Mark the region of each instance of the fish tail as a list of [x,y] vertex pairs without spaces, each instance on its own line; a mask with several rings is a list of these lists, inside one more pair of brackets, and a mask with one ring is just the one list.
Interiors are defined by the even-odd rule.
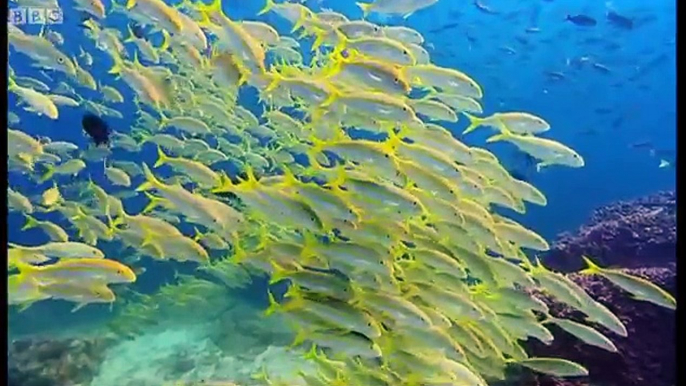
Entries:
[[121,72],[123,68],[123,61],[119,55],[118,53],[114,53],[112,56],[114,63],[112,67],[108,72],[110,74],[115,75],[119,75]]
[[303,262],[302,265],[307,265],[311,258],[316,257],[317,253],[315,252],[315,248],[318,243],[317,237],[309,232],[304,232],[303,236],[304,244],[300,254]]
[[125,219],[126,219],[126,213],[120,213],[118,217],[114,219],[113,220],[111,216],[107,216],[107,225],[109,229],[108,232],[113,235],[117,232],[117,226],[123,224]]
[[124,43],[133,42],[135,41],[137,37],[136,36],[130,24],[128,24],[127,27],[128,37],[124,40],[123,41]]
[[161,45],[158,49],[161,51],[165,51],[169,48],[170,44],[170,37],[169,33],[165,30],[163,28],[162,33],[163,37],[163,41]]
[[297,185],[299,181],[292,171],[286,166],[285,165],[282,169],[284,174],[283,173],[284,180],[283,182],[285,186],[292,187],[290,186],[295,186]]
[[235,190],[235,185],[231,180],[226,174],[220,174],[220,181],[217,187],[211,190],[212,193],[222,193],[231,192]]
[[355,4],[362,10],[363,14],[363,18],[366,18],[370,12],[373,6],[373,4],[371,3],[366,3],[356,2]]
[[19,87],[16,82],[14,78],[13,74],[10,74],[8,78],[8,90],[15,90]]
[[[125,7],[126,9],[130,9],[134,7],[136,4],[136,0],[127,0]],[[117,2],[115,1],[114,1],[115,3]]]
[[224,15],[222,8],[222,0],[214,0],[209,4],[205,4],[201,3],[197,6],[197,10],[204,14],[209,15]]
[[270,261],[270,263],[272,267],[272,272],[270,276],[269,285],[275,284],[276,283],[286,278],[287,270],[282,267],[275,262],[274,261]]
[[265,316],[268,316],[272,314],[281,308],[281,305],[277,302],[272,293],[269,289],[268,292],[268,296],[269,306],[267,309],[264,313]]
[[170,158],[165,154],[160,146],[158,146],[157,149],[158,159],[154,165],[152,167],[157,168],[169,162]]
[[193,238],[194,241],[198,242],[204,238],[206,236],[196,227],[194,227],[195,236]]
[[505,140],[511,136],[509,132],[501,132],[501,133],[494,135],[490,137],[486,140],[486,143],[491,143]]
[[142,163],[142,165],[146,181],[141,184],[135,191],[145,191],[153,189],[158,186],[162,185],[160,181],[156,178],[146,163]]
[[[337,39],[338,40],[331,55],[332,56],[342,55],[343,51],[345,50],[348,45],[349,41],[348,37],[342,33],[339,29],[334,29]],[[323,40],[324,35],[321,35]]]
[[313,136],[310,139],[313,145],[306,151],[306,155],[311,166],[315,168],[318,168],[320,164],[319,160],[317,159],[324,149],[326,142],[319,139]]
[[270,71],[268,74],[271,78],[270,82],[264,90],[264,93],[268,93],[272,91],[277,88],[279,84],[283,79],[283,78],[280,73],[279,73],[275,71]]
[[23,231],[34,228],[40,225],[38,221],[33,217],[30,215],[25,213],[24,215],[26,219],[26,223],[25,224],[21,229],[21,231]]
[[152,233],[148,231],[144,231],[145,234],[140,246],[143,247],[150,246],[154,246],[153,243],[153,238],[154,240],[153,233]]
[[276,4],[273,0],[266,0],[266,3],[264,7],[259,11],[257,15],[259,16],[264,14],[270,11]]
[[480,118],[468,113],[463,111],[462,114],[466,116],[470,122],[470,125],[461,133],[464,135],[470,133],[482,124],[484,120],[483,118]]
[[591,275],[596,274],[601,274],[603,269],[596,264],[588,257],[584,255],[580,256],[586,264],[587,268],[579,272],[581,274]]
[[18,258],[16,258],[13,262],[15,267],[19,270],[19,273],[20,277],[25,278],[30,276],[35,273],[35,272],[40,271],[40,267],[34,266],[30,264],[26,263],[22,261]]
[[312,344],[311,348],[308,352],[303,355],[303,359],[310,360],[315,360],[320,359],[320,356],[318,355],[317,348],[316,344]]
[[290,33],[294,33],[304,26],[305,20],[307,19],[307,15],[305,11],[305,7],[300,9],[300,14],[293,27],[290,32]]
[[313,33],[315,36],[315,40],[313,43],[311,50],[313,52],[317,51],[318,49],[322,44],[323,43],[326,36],[329,31],[322,29],[314,27],[313,29]]
[[55,167],[52,165],[48,165],[50,164],[46,165],[46,170],[44,174],[40,177],[39,182],[40,183],[42,183],[52,178],[55,172]]
[[142,211],[142,213],[148,213],[157,207],[162,205],[165,201],[165,199],[158,197],[154,196],[148,192],[144,192],[145,195],[150,201]]

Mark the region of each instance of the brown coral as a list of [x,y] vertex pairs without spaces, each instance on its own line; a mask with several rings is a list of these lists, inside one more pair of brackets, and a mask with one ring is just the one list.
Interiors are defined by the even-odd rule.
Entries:
[[[618,353],[611,353],[592,346],[588,346],[571,335],[553,326],[548,326],[556,337],[552,345],[546,346],[537,341],[527,341],[528,352],[536,356],[547,356],[560,357],[577,362],[588,368],[591,377],[571,380],[564,380],[543,376],[539,376],[526,384],[542,386],[587,386],[591,385],[614,386],[671,386],[676,384],[676,320],[674,311],[641,301],[633,300],[629,294],[618,288],[602,277],[573,274],[569,277],[583,287],[595,299],[604,304],[623,321],[628,331],[628,337],[622,338],[597,325],[593,326],[611,339],[618,348]],[[676,290],[676,266],[672,264],[665,268],[627,269],[627,273],[645,278],[674,294]],[[551,308],[551,314],[561,317],[583,322],[582,314],[549,298],[541,296]]]
[[8,348],[8,371],[7,382],[8,386],[66,386],[84,384],[88,384],[96,372],[103,358],[104,349],[109,345],[104,339],[68,339],[29,338],[12,341]]
[[564,233],[560,235],[545,258],[546,265],[558,270],[566,272],[576,271],[582,268],[583,264],[579,256],[583,254],[593,257],[596,262],[602,266],[612,266],[626,268],[665,266],[676,259],[676,196],[674,190],[658,193],[647,197],[629,201],[619,202],[597,209],[588,223],[582,226],[574,233]]

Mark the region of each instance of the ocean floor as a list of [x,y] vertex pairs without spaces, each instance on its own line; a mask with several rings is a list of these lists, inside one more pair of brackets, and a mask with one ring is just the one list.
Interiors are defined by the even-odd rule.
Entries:
[[308,371],[308,364],[302,357],[302,352],[291,350],[282,346],[269,346],[256,350],[241,344],[242,337],[236,335],[235,344],[228,352],[217,345],[214,338],[213,324],[203,324],[190,326],[159,329],[152,330],[131,340],[123,341],[107,349],[99,372],[91,382],[91,386],[170,386],[174,385],[217,384],[259,385],[264,384],[257,375],[266,375],[270,381],[281,381],[291,385],[303,384],[298,375],[298,371]]

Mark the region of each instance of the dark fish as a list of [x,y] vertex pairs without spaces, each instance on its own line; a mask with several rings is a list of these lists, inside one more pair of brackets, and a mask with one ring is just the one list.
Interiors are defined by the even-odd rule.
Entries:
[[494,10],[490,8],[486,5],[482,3],[478,0],[474,0],[474,4],[477,8],[478,9],[484,13],[495,15],[493,14],[498,14],[499,12]]
[[132,21],[129,25],[131,31],[136,38],[141,39],[145,39],[147,40],[145,32],[143,28],[140,24],[133,22]]
[[110,130],[108,124],[98,116],[89,113],[84,115],[82,119],[82,126],[84,130],[90,137],[92,139],[96,146],[104,145],[108,145],[110,140]]
[[619,28],[629,30],[633,29],[634,24],[633,20],[627,17],[621,15],[611,10],[607,11],[607,19],[610,23],[612,25]]
[[648,140],[644,141],[642,141],[631,143],[629,146],[630,148],[637,149],[645,148],[652,149],[654,148],[652,141]]
[[457,22],[452,22],[454,23],[449,23],[439,27],[433,29],[428,32],[434,34],[441,32],[455,28],[460,26],[461,23]]
[[565,74],[561,72],[557,71],[550,71],[545,74],[547,75],[549,79],[556,80],[562,80],[566,78]]
[[597,21],[593,18],[589,16],[581,14],[577,14],[579,15],[567,15],[566,19],[564,20],[572,22],[574,24],[579,26],[583,26],[588,27],[597,25]]
[[600,63],[596,62],[594,62],[592,66],[597,70],[602,73],[606,74],[610,74],[611,72],[610,68]]
[[580,135],[589,136],[598,134],[598,132],[596,129],[592,128],[588,128],[579,132]]
[[621,117],[618,117],[612,121],[611,126],[616,129],[623,125],[624,119],[624,117],[620,116]]

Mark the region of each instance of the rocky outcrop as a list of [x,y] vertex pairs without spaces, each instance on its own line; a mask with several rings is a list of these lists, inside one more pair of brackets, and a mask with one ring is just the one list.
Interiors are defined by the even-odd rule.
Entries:
[[97,371],[103,358],[108,342],[103,339],[47,339],[34,338],[16,340],[10,343],[8,349],[8,365],[7,386],[55,386],[88,385]]
[[579,257],[583,254],[590,256],[600,265],[626,268],[649,267],[663,267],[674,261],[676,254],[676,195],[674,191],[666,191],[635,200],[618,202],[598,209],[592,215],[588,223],[582,226],[575,232],[561,234],[545,258],[546,265],[557,270],[567,272],[579,271],[584,265]]
[[[589,377],[574,379],[560,379],[544,376],[536,376],[522,384],[544,386],[676,386],[676,319],[674,311],[649,303],[632,299],[629,294],[618,288],[602,277],[571,274],[570,278],[583,287],[592,297],[608,307],[625,324],[629,335],[624,339],[597,325],[591,325],[610,338],[616,345],[618,352],[612,353],[583,343],[573,336],[552,325],[547,325],[555,337],[554,342],[548,347],[536,340],[529,340],[527,352],[534,356],[548,356],[569,359],[585,366],[589,371]],[[676,267],[674,263],[662,268],[641,268],[624,270],[630,274],[640,276],[658,285],[674,295],[676,291]],[[542,295],[543,300],[550,306],[552,315],[585,323],[581,313]]]

